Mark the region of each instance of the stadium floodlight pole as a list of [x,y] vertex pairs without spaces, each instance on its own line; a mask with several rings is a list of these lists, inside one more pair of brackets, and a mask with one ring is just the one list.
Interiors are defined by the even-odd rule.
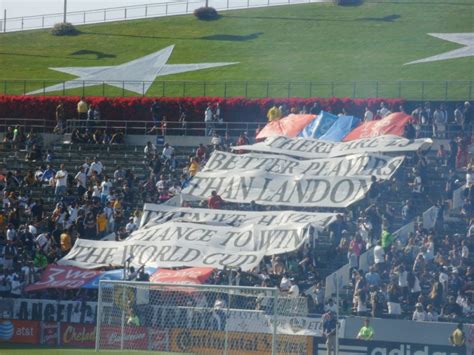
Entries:
[[63,22],[66,23],[67,21],[67,0],[64,0],[64,13]]

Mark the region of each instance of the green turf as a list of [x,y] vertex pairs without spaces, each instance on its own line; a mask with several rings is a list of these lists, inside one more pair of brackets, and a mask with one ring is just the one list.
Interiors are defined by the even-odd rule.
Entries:
[[[371,0],[358,7],[339,7],[332,4],[308,4],[223,12],[220,20],[207,22],[199,21],[192,16],[182,16],[83,26],[81,35],[67,38],[53,37],[45,30],[0,35],[0,92],[19,93],[41,87],[41,83],[31,84],[22,82],[3,84],[2,79],[67,80],[75,77],[46,69],[50,67],[116,65],[156,51],[172,44],[176,46],[169,63],[216,62],[241,62],[237,65],[162,77],[161,80],[263,80],[261,84],[237,83],[233,85],[189,83],[185,86],[156,81],[149,91],[148,95],[224,95],[231,96],[244,95],[257,97],[270,96],[315,96],[390,96],[419,97],[421,92],[433,98],[448,96],[463,98],[468,96],[469,90],[467,83],[451,83],[446,85],[443,81],[463,81],[474,80],[474,57],[403,66],[408,62],[459,48],[457,44],[430,37],[426,33],[474,32],[473,0]],[[266,81],[343,81],[347,84],[309,86],[305,83],[293,84],[289,90],[287,84],[274,83],[267,86]],[[118,89],[106,86],[86,89],[86,94],[133,95]],[[435,85],[421,82],[395,84],[397,80],[410,81],[438,81]],[[350,81],[377,81],[383,81],[377,86],[372,83],[359,83],[354,87]],[[81,89],[67,91],[71,94],[82,94]]]

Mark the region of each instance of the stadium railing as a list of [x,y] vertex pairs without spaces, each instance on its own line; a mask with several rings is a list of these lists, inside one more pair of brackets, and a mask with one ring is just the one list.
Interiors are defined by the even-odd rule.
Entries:
[[[63,133],[72,133],[75,128],[82,129],[88,128],[91,132],[96,129],[107,130],[120,130],[126,135],[136,135],[181,136],[205,136],[206,126],[204,122],[187,122],[184,126],[182,122],[174,121],[167,121],[167,126],[164,133],[160,127],[156,126],[151,119],[146,121],[138,120],[113,120],[87,121],[74,119],[66,120],[66,125]],[[5,133],[9,127],[13,127],[18,125],[26,131],[32,130],[37,133],[52,133],[56,124],[52,117],[50,119],[44,118],[28,119],[8,118],[2,118],[0,121],[0,133]],[[212,129],[222,137],[227,133],[231,137],[235,138],[244,132],[250,137],[254,138],[257,129],[264,126],[267,122],[212,122]],[[462,131],[460,125],[450,124],[446,126],[445,133],[441,136],[435,137],[433,134],[433,125],[421,125],[419,138],[427,138],[448,139],[457,137]],[[470,131],[473,127],[466,127],[463,131]]]
[[[140,5],[116,7],[82,11],[67,12],[66,20],[74,25],[80,25],[149,18],[188,14],[192,13],[195,9],[206,6],[214,7],[217,10],[225,10],[295,4],[318,2],[323,2],[319,0],[231,0],[188,0],[184,1],[173,1]],[[58,13],[32,16],[28,16],[8,18],[6,10],[0,20],[0,32],[11,32],[38,29],[51,28],[57,23],[63,22],[64,18],[64,13]]]
[[[71,95],[71,93],[84,96],[109,96],[113,97],[136,96],[174,97],[190,97],[205,96],[257,98],[296,97],[303,98],[318,97],[385,98],[401,98],[415,100],[473,100],[473,81],[330,81],[260,81],[256,80],[244,81],[170,81],[141,82],[143,90],[139,94],[126,90],[128,81],[113,81],[118,87],[109,86],[107,82],[90,80],[85,81],[81,80],[81,88],[68,90],[64,81],[58,80],[0,80],[0,93],[7,95],[24,95],[34,91],[40,90],[40,95]],[[62,83],[64,89],[51,93],[47,92],[45,88]],[[150,87],[149,91],[144,89]]]

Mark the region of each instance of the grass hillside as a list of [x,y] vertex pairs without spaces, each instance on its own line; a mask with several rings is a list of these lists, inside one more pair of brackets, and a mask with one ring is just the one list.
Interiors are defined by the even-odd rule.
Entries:
[[[338,7],[332,4],[308,4],[223,12],[219,21],[197,21],[192,15],[83,26],[79,27],[82,34],[72,37],[54,37],[46,30],[0,34],[0,80],[7,79],[70,80],[73,76],[49,70],[48,67],[74,66],[99,66],[120,64],[153,52],[172,44],[176,45],[169,64],[212,62],[241,62],[237,65],[161,77],[156,80],[199,80],[326,81],[396,81],[400,80],[419,81],[474,80],[474,58],[470,57],[422,64],[403,65],[408,62],[460,48],[458,44],[431,37],[426,33],[445,33],[474,32],[473,0],[408,0],[392,1],[374,0],[355,7]],[[38,88],[42,84],[8,83],[7,93],[17,93]],[[203,91],[202,86],[189,84],[187,88],[167,86],[168,94],[181,94],[192,95],[194,90]],[[397,96],[400,88],[395,85],[384,84],[379,90],[379,96]],[[375,96],[374,85],[361,84],[357,96]],[[354,88],[350,85],[336,87],[335,95],[351,95]],[[148,95],[162,95],[163,84],[156,82],[149,91]],[[420,83],[403,88],[403,97],[420,90]],[[450,91],[465,97],[467,93],[465,84],[457,87],[449,87]],[[329,95],[327,86],[311,88],[313,95]],[[285,94],[287,87],[270,86],[270,95]],[[222,87],[212,84],[207,90],[206,94],[221,94]],[[105,88],[87,88],[87,94],[101,94]],[[121,90],[107,87],[106,94],[121,94]],[[229,87],[227,95],[242,94],[232,92],[238,89]],[[442,96],[446,87],[440,86],[436,88]],[[301,89],[306,97],[306,87]],[[69,93],[80,93],[79,89]],[[247,90],[256,90],[250,86]]]

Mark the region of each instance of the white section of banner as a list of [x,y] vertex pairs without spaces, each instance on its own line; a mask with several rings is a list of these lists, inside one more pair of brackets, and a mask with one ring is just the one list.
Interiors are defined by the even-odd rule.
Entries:
[[422,215],[422,220],[423,228],[427,230],[432,229],[435,227],[437,215],[438,215],[439,207],[436,206],[432,206],[432,207],[425,211]]
[[213,267],[219,269],[226,267],[239,267],[246,272],[256,267],[264,256],[289,252],[299,249],[308,239],[308,230],[300,225],[293,225],[289,224],[282,227],[263,227],[254,225],[238,228],[172,221],[159,224],[152,228],[137,230],[124,242],[94,241],[81,239],[77,240],[73,248],[58,264],[76,266],[89,269],[107,266],[123,266],[128,259],[132,258],[131,264],[138,266],[144,265],[163,268],[190,266]]
[[[227,330],[232,331],[250,333],[264,333],[271,334],[273,331],[274,316],[271,314],[267,314],[260,312],[241,310],[243,311],[231,310],[229,313],[227,323]],[[298,316],[277,316],[277,334],[287,334],[305,336],[323,337],[323,319]],[[344,338],[345,319],[339,319],[339,336]]]
[[261,226],[284,226],[290,224],[297,226],[304,226],[308,225],[320,229],[324,229],[336,219],[336,213],[312,213],[288,210],[282,211],[270,211],[260,212],[237,210],[225,210],[194,208],[176,207],[166,206],[162,204],[152,204],[146,203],[144,206],[144,212],[142,218],[142,228],[146,229],[165,222],[174,220],[178,220],[186,222],[205,223],[207,225],[220,225],[238,227],[250,224],[255,224]]
[[236,146],[231,149],[235,150],[239,150],[288,155],[307,159],[326,158],[365,153],[377,153],[408,152],[428,148],[433,143],[431,139],[420,139],[410,140],[396,136],[390,135],[385,135],[378,137],[365,139],[361,139],[348,142],[333,142],[304,138],[289,138],[281,136],[268,138],[263,142],[257,143],[252,145]]
[[256,153],[242,154],[235,154],[219,151],[214,151],[210,157],[203,170],[204,172],[213,171],[239,171],[256,170],[269,173],[325,177],[334,176],[375,176],[379,179],[389,179],[396,171],[404,161],[404,156],[392,157],[374,154],[355,154],[342,157],[326,159],[298,160],[282,155],[254,154]]
[[258,204],[265,205],[275,205],[305,207],[333,207],[344,208],[363,198],[368,191],[371,185],[370,179],[365,177],[310,177],[298,175],[289,175],[265,173],[253,170],[240,172],[234,176],[224,171],[216,172],[200,172],[191,180],[189,185],[182,193],[184,198],[189,195],[203,199],[209,198],[212,191],[216,191],[224,201],[239,203],[249,203],[253,201]]

